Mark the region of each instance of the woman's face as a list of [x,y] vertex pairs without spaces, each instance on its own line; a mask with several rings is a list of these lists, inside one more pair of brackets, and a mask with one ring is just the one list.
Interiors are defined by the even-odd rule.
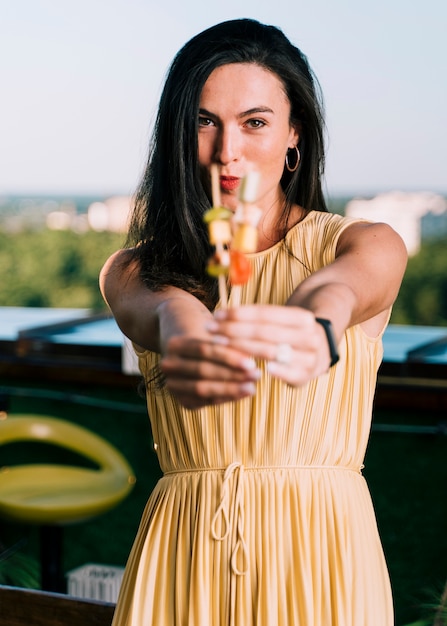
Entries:
[[299,137],[297,130],[290,125],[290,103],[279,78],[274,74],[255,64],[249,63],[236,63],[218,67],[211,73],[202,90],[199,108],[198,152],[199,162],[209,178],[211,165],[218,164],[220,171],[221,203],[228,208],[235,209],[238,203],[238,194],[241,180],[248,171],[257,170],[260,175],[257,204],[265,211],[284,199],[280,184],[284,168],[287,150],[297,145]]

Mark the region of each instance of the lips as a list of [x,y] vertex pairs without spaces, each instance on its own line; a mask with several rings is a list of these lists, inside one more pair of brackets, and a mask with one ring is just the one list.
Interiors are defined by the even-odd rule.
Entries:
[[240,178],[231,176],[220,176],[220,185],[222,190],[227,191],[232,191],[238,188],[240,183]]

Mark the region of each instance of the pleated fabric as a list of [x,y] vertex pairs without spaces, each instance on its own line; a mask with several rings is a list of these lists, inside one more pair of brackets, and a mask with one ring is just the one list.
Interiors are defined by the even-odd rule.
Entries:
[[[368,487],[361,472],[369,436],[377,370],[382,358],[382,337],[368,338],[359,326],[348,329],[340,345],[340,361],[329,372],[297,389],[270,377],[263,362],[257,363],[262,372],[256,395],[238,402],[197,410],[183,410],[169,394],[148,382],[148,408],[156,450],[163,475],[150,496],[127,565],[114,619],[115,626],[393,626],[393,610],[389,579]],[[284,303],[299,283],[307,276],[333,260],[339,235],[353,220],[326,213],[312,212],[290,231],[285,241],[252,256],[253,272],[248,284],[230,294],[230,303]],[[159,358],[156,353],[138,353],[142,375],[150,381]]]

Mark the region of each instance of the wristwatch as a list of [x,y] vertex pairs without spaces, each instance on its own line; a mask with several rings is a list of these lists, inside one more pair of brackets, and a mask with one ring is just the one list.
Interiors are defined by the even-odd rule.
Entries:
[[315,317],[315,321],[322,326],[325,332],[329,347],[330,355],[331,359],[330,368],[338,362],[340,357],[338,351],[337,345],[335,339],[331,322],[327,319]]

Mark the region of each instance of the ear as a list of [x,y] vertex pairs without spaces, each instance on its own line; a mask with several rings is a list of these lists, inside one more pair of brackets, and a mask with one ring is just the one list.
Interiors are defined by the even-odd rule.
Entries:
[[288,146],[291,150],[298,146],[299,140],[300,140],[301,130],[301,126],[300,124],[298,125],[291,125],[290,129],[289,138],[289,142]]

